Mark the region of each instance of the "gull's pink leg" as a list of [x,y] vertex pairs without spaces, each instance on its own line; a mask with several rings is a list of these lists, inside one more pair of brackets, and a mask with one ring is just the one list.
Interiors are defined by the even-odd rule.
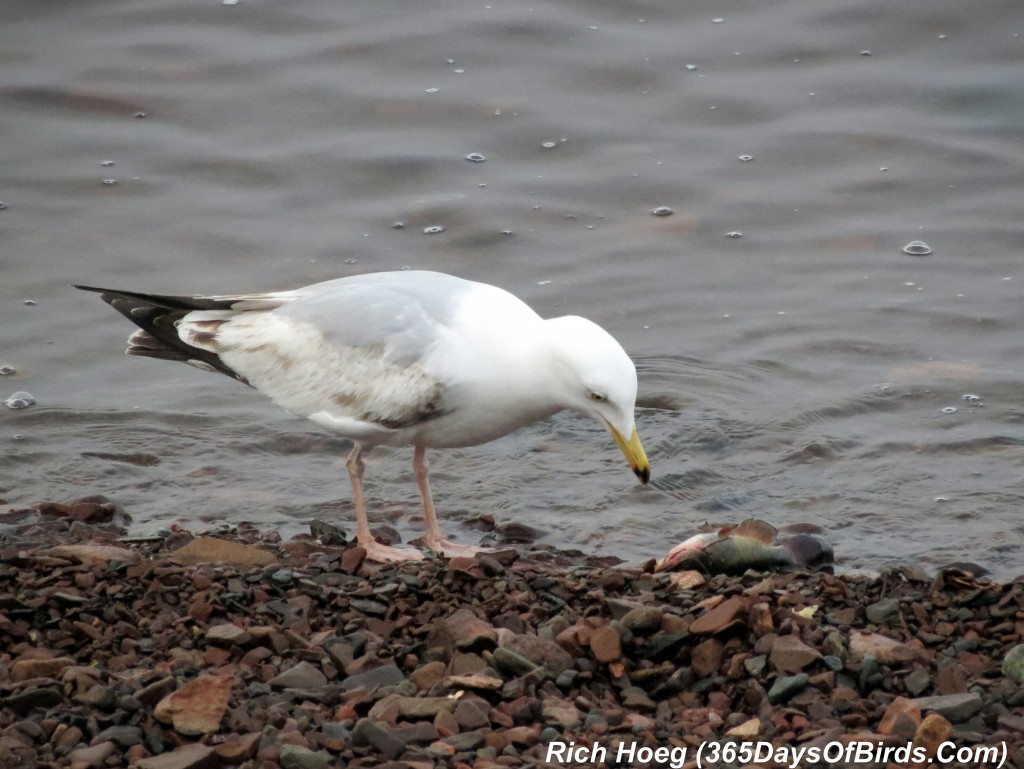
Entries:
[[353,492],[353,500],[356,511],[357,543],[366,550],[368,560],[383,562],[406,560],[420,560],[424,557],[419,551],[407,549],[399,549],[378,543],[371,534],[368,522],[362,486],[364,467],[362,456],[363,447],[359,444],[355,444],[346,461]]
[[431,550],[444,553],[449,556],[472,556],[481,551],[486,551],[486,548],[474,547],[452,543],[444,538],[440,528],[435,509],[429,484],[428,471],[428,464],[425,458],[425,447],[418,446],[414,448],[413,465],[414,474],[422,500],[426,530],[423,540]]

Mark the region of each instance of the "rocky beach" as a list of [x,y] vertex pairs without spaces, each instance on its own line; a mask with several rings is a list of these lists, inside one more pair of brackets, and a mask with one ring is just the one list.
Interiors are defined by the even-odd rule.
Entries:
[[309,535],[283,543],[277,533],[244,526],[199,536],[180,529],[146,541],[126,540],[116,507],[101,497],[7,513],[0,555],[0,767],[138,767],[142,769],[386,767],[400,769],[566,766],[1022,766],[1024,735],[1024,581],[993,583],[962,564],[929,574],[911,566],[868,577],[804,571],[708,577],[692,571],[653,574],[653,561],[635,568],[578,553],[523,546],[467,558],[375,565],[335,525],[314,521]]

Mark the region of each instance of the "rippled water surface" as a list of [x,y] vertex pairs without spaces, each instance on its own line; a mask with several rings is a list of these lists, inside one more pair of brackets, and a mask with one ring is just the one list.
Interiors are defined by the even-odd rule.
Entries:
[[[351,273],[407,267],[441,270],[502,285],[547,315],[584,314],[608,328],[637,360],[642,385],[638,424],[653,465],[652,485],[640,488],[602,428],[567,413],[486,446],[432,454],[433,489],[447,529],[463,541],[480,535],[458,523],[484,513],[539,528],[544,542],[639,560],[662,553],[701,524],[760,516],[778,525],[808,520],[826,527],[843,570],[974,560],[1004,579],[1024,573],[1024,302],[1024,17],[1018,0],[843,1],[461,2],[450,3],[112,0],[80,3],[6,2],[0,36],[0,363],[17,371],[0,379],[0,400],[22,389],[38,401],[25,409],[0,408],[0,496],[13,506],[103,492],[126,507],[140,533],[179,521],[192,525],[247,520],[297,533],[311,517],[351,520],[343,440],[284,414],[238,383],[183,366],[121,355],[129,324],[72,282],[168,293],[226,292],[286,288]],[[371,516],[416,535],[418,507],[408,450],[376,450],[367,468]],[[903,252],[916,239],[928,244],[929,256]]]

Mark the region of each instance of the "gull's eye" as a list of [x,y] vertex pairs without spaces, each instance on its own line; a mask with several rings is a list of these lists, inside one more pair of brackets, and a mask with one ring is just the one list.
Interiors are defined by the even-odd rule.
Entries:
[[589,397],[592,401],[599,402],[604,402],[608,399],[604,394],[593,391],[589,391]]

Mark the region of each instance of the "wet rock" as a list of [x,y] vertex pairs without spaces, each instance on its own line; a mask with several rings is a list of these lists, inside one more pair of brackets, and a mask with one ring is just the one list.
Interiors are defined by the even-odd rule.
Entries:
[[228,704],[232,682],[231,676],[201,676],[187,683],[179,689],[163,698],[154,708],[154,715],[159,721],[172,724],[175,730],[186,736],[194,736],[210,733],[218,730]]

